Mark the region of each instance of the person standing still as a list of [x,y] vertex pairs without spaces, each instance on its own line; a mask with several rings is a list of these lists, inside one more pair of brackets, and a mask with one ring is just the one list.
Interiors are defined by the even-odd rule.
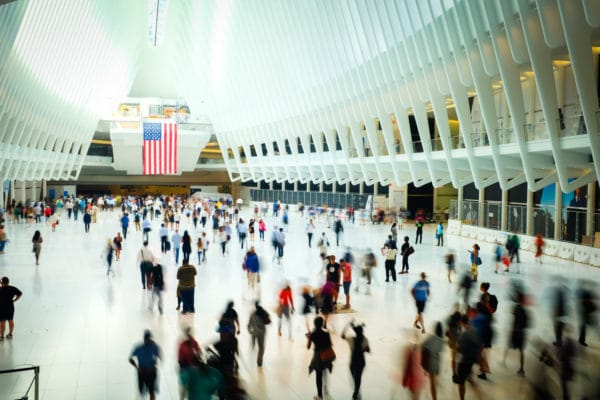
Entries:
[[396,270],[395,268],[397,252],[399,252],[395,248],[385,245],[383,251],[385,259],[385,266],[386,278],[385,282],[389,282],[390,274],[393,281],[396,282]]
[[14,303],[22,297],[22,292],[14,286],[9,285],[10,282],[8,277],[2,277],[0,284],[0,342],[5,339],[4,333],[5,333],[6,322],[8,321],[9,331],[5,338],[12,340],[14,328]]
[[423,271],[421,274],[421,280],[416,283],[412,288],[411,293],[416,302],[417,314],[414,323],[415,328],[420,329],[422,333],[425,333],[425,326],[422,313],[423,314],[425,307],[427,301],[430,294],[430,285],[426,279],[426,275]]
[[414,248],[409,244],[409,237],[405,235],[403,245],[401,246],[402,264],[402,268],[400,274],[408,273],[409,271],[409,264],[408,260],[410,255],[414,252]]
[[417,244],[422,243],[423,229],[423,221],[421,217],[418,217],[416,221],[416,226],[417,230],[416,231],[416,235],[415,244]]
[[183,305],[182,314],[193,313],[195,312],[194,301],[195,283],[196,269],[193,265],[189,264],[183,264],[177,271],[178,286],[180,295],[182,299]]
[[138,388],[140,395],[143,395],[146,389],[148,392],[151,400],[155,400],[157,369],[156,365],[158,360],[161,359],[161,351],[157,344],[152,339],[152,333],[147,329],[144,333],[144,339],[143,343],[137,345],[132,352],[129,359],[129,363],[136,369],[138,377]]
[[436,230],[437,246],[444,246],[444,237],[443,239],[444,232],[444,228],[442,222],[438,222],[440,223],[438,224]]

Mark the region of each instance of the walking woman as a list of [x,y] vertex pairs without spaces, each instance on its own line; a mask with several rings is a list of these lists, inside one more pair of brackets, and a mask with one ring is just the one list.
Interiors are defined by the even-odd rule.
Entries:
[[108,237],[107,241],[105,249],[104,248],[105,257],[107,264],[107,277],[112,272],[114,277],[114,271],[112,271],[113,253],[114,253],[116,249],[116,245],[113,238],[113,240],[109,239]]
[[120,254],[122,249],[122,245],[123,237],[122,237],[120,232],[118,232],[113,240],[115,253],[115,260],[118,261],[120,260]]
[[204,252],[204,248],[205,246],[204,241],[202,236],[199,236],[197,240],[196,246],[197,248],[197,253],[198,265],[199,267],[202,263],[203,256]]
[[[352,396],[352,400],[356,400],[361,398],[360,391],[362,376],[366,364],[364,354],[366,352],[370,352],[370,349],[368,340],[363,333],[363,325],[356,325],[353,319],[343,330],[341,337],[348,341],[351,350],[350,363],[350,370],[354,383],[354,391]],[[355,335],[349,337],[345,334],[350,326],[354,331]]]
[[255,237],[255,228],[256,220],[253,218],[251,218],[248,225],[248,231],[250,243],[252,245],[254,245]]
[[261,218],[258,222],[259,237],[261,241],[264,241],[265,239],[266,224],[265,223]]
[[41,250],[41,245],[43,241],[41,234],[39,230],[36,230],[34,234],[32,239],[33,247],[33,251],[35,255],[36,265],[39,265],[39,258]]
[[183,236],[182,241],[183,263],[188,265],[191,252],[191,238],[187,230],[185,230]]
[[292,292],[290,285],[286,283],[286,286],[280,291],[279,296],[278,316],[279,318],[278,331],[278,335],[282,337],[282,332],[281,330],[284,315],[288,322],[288,330],[290,340],[292,335],[292,329],[291,314],[295,311],[294,306]]
[[307,349],[310,349],[314,343],[314,353],[309,368],[309,374],[313,371],[315,371],[316,376],[317,396],[313,399],[318,400],[323,400],[323,375],[326,370],[332,371],[332,364],[335,359],[335,354],[332,347],[332,343],[330,335],[323,327],[324,321],[322,317],[316,317],[314,321],[314,329],[308,336]]

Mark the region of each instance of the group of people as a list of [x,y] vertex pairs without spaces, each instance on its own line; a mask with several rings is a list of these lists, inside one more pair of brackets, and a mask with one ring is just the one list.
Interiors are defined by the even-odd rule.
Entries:
[[[149,308],[164,312],[162,294],[166,288],[162,262],[172,260],[177,267],[177,308],[183,315],[195,313],[195,289],[198,270],[207,260],[210,230],[212,243],[220,243],[219,251],[226,256],[235,231],[238,245],[243,254],[242,266],[254,304],[245,326],[257,351],[256,367],[264,366],[267,333],[272,322],[270,314],[260,302],[261,262],[260,252],[267,252],[268,246],[258,246],[265,238],[265,232],[270,231],[274,258],[281,263],[286,242],[298,238],[288,232],[290,213],[281,203],[273,204],[272,220],[256,211],[249,217],[236,206],[210,201],[162,196],[154,199],[127,199],[122,203],[118,223],[121,230],[106,242],[107,275],[115,275],[111,268],[113,260],[119,260],[128,236],[129,225],[133,221],[143,242],[141,247],[135,246],[142,288],[152,292]],[[437,400],[444,348],[448,347],[452,380],[458,387],[458,398],[465,398],[466,382],[470,383],[479,399],[484,397],[484,391],[472,374],[475,366],[479,367],[478,380],[487,380],[491,372],[490,353],[494,340],[494,325],[499,307],[504,302],[513,306],[500,309],[499,314],[509,312],[511,322],[504,360],[510,348],[519,351],[518,375],[525,376],[525,349],[532,322],[530,307],[532,299],[517,283],[510,297],[498,299],[493,293],[484,273],[476,302],[471,294],[473,283],[479,281],[479,268],[482,264],[481,248],[475,243],[466,258],[470,266],[457,285],[464,302],[449,308],[447,320],[426,325],[425,318],[428,303],[434,291],[425,272],[421,272],[409,289],[416,311],[413,323],[415,338],[405,349],[402,370],[396,381],[418,398],[428,380],[431,397]],[[422,250],[424,221],[417,221],[415,243],[411,245],[409,236],[401,236],[402,244],[398,245],[399,233],[398,224],[393,222],[378,256],[370,249],[361,257],[356,257],[349,246],[342,248],[345,216],[335,215],[334,220],[325,222],[335,235],[336,250],[332,248],[325,232],[308,212],[303,223],[309,249],[313,247],[313,236],[317,234],[318,260],[322,266],[318,288],[286,282],[277,293],[277,335],[292,337],[292,319],[297,308],[306,323],[307,348],[313,352],[307,371],[315,374],[317,399],[323,399],[328,393],[326,374],[332,372],[337,356],[331,329],[331,314],[351,308],[351,289],[358,291],[358,278],[364,278],[369,294],[373,271],[380,258],[385,266],[385,282],[397,281],[396,260],[400,258],[402,266],[399,274],[409,274],[409,258]],[[224,399],[244,397],[237,378],[238,336],[243,329],[232,300],[218,320],[218,341],[202,348],[188,327],[184,330],[178,353],[182,398],[203,399],[215,394]],[[538,345],[544,362],[561,366],[561,390],[568,395],[573,376],[573,354],[577,353],[570,338],[568,325],[565,321],[569,314],[567,289],[557,284],[552,308],[556,350]],[[371,347],[366,335],[366,326],[352,318],[339,333],[349,344],[349,368],[354,384],[352,399],[361,399],[362,377]],[[140,391],[147,391],[153,399],[156,391],[157,363],[164,355],[148,330],[141,343],[134,348],[129,361],[136,368]],[[23,294],[4,277],[0,289],[0,340],[13,338],[14,303]],[[596,303],[593,287],[582,285],[576,297],[579,313],[579,345],[587,347],[587,329],[595,323]],[[519,262],[519,244],[517,235],[510,235],[506,245],[507,257]],[[43,240],[39,229],[32,239],[33,250],[38,264]],[[437,246],[444,246],[444,226],[439,222],[434,229]],[[456,268],[454,253],[447,253],[448,281]],[[155,254],[149,243],[160,243],[161,255]],[[294,299],[298,294],[303,302],[296,307]],[[0,241],[7,238],[0,226]],[[9,333],[5,336],[5,322],[9,322]],[[91,208],[104,209],[93,202]],[[343,293],[343,302],[338,298]]]

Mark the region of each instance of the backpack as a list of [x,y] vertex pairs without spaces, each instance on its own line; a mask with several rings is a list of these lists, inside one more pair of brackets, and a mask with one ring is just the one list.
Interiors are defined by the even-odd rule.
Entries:
[[495,313],[497,309],[498,305],[498,300],[495,294],[490,294],[490,297],[489,304],[493,314],[494,313]]

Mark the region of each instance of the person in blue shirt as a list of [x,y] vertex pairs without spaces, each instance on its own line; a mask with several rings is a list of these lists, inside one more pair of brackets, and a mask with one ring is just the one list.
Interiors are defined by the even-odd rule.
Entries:
[[439,223],[436,229],[437,246],[444,246],[444,240],[443,236],[444,232],[444,228],[442,222],[439,222]]
[[124,212],[124,213],[120,220],[122,229],[123,238],[126,239],[127,235],[127,232],[129,224],[129,217],[127,212]]
[[152,333],[147,329],[144,333],[144,341],[135,347],[129,359],[129,363],[136,368],[138,375],[138,388],[141,395],[143,395],[145,390],[147,389],[151,400],[155,400],[157,372],[156,364],[159,359],[161,359],[161,351],[157,344],[152,339]]
[[426,278],[426,274],[422,272],[421,275],[421,280],[416,283],[413,287],[411,291],[412,296],[415,300],[417,309],[417,315],[415,319],[414,324],[415,328],[421,329],[422,333],[425,333],[425,326],[422,315],[425,308],[426,303],[430,294],[430,285]]
[[178,229],[175,229],[175,231],[171,237],[172,247],[175,257],[175,262],[177,266],[179,262],[179,257],[181,245],[182,237]]

